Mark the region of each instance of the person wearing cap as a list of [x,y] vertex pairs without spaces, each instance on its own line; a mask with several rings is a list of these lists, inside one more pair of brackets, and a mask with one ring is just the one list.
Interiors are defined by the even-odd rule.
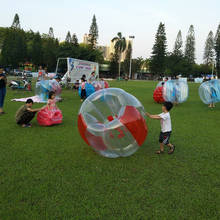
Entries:
[[5,113],[3,110],[4,101],[6,93],[6,88],[7,80],[6,76],[3,72],[3,69],[0,69],[0,115],[1,115]]

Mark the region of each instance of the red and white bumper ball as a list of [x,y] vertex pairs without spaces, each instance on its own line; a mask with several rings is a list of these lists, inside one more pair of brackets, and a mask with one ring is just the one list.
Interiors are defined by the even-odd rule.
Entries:
[[102,80],[100,81],[94,81],[91,83],[94,87],[96,91],[106,88],[109,88],[109,85],[107,81]]
[[163,93],[164,88],[163,90],[163,83],[165,82],[162,82],[158,83],[158,84],[155,90],[154,89],[153,98],[155,101],[155,102],[160,103],[164,103],[165,101]]
[[89,96],[83,103],[78,114],[78,129],[82,138],[89,145],[97,152],[104,157],[113,158],[129,156],[136,152],[146,139],[148,130],[145,121],[145,111],[142,105],[135,97],[121,89],[113,88],[109,88],[98,91]]
[[37,115],[37,120],[39,124],[39,125],[44,126],[50,126],[58,124],[61,124],[62,122],[63,117],[62,114],[61,110],[57,108],[56,107],[52,109],[48,109],[47,105],[46,107],[40,110]]

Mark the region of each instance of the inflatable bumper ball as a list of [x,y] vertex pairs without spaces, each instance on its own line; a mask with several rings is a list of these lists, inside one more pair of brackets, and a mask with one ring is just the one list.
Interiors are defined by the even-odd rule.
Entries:
[[202,103],[208,104],[220,102],[220,80],[212,79],[214,80],[207,81],[201,84],[199,88],[199,93],[200,99],[204,102]]
[[93,87],[94,85],[95,91],[97,91],[105,88],[109,88],[109,85],[107,81],[102,80],[100,81],[96,81],[92,82]]
[[78,129],[83,140],[102,156],[110,158],[125,157],[129,156],[135,153],[144,142],[147,136],[147,127],[145,121],[145,110],[141,103],[133,96],[125,92],[124,90],[115,88],[110,88],[98,91],[88,97],[81,106],[78,116]]
[[163,97],[163,86],[161,83],[159,87],[158,85],[154,91],[153,96],[153,100],[154,98],[155,102],[160,103],[166,102],[165,101]]
[[60,85],[57,81],[53,79],[54,80],[42,80],[36,83],[36,88],[35,92],[36,94],[39,98],[41,102],[45,102],[46,103],[48,99],[48,96],[50,91],[54,91],[56,96],[56,99],[59,100],[61,99],[60,96],[62,90]]
[[61,110],[57,108],[53,108],[52,110],[50,109],[49,111],[48,107],[46,107],[44,108],[38,112],[37,116],[37,120],[39,124],[39,125],[44,126],[49,126],[59,124],[63,123],[62,122],[62,118],[63,118]]
[[188,97],[188,86],[187,82],[179,80],[169,80],[167,81],[166,81],[163,87],[163,97],[165,101],[169,101],[173,103],[182,103],[186,101]]
[[[85,87],[86,93],[86,97],[88,97],[95,92],[95,89],[93,85],[89,83],[86,83]],[[81,96],[81,87],[80,85],[78,92],[79,96]]]

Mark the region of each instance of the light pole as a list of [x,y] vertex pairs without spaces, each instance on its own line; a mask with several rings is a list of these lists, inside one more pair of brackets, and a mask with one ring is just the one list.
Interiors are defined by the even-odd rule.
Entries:
[[132,61],[132,57],[133,43],[133,39],[136,37],[134,36],[129,36],[129,39],[131,39],[131,49],[130,60],[129,73],[129,80],[131,77],[131,73]]

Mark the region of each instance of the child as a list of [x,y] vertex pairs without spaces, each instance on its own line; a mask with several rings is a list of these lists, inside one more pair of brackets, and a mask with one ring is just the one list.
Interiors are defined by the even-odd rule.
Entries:
[[161,130],[159,138],[160,148],[160,150],[155,153],[159,154],[164,153],[164,145],[167,145],[170,149],[168,152],[168,154],[172,154],[174,152],[175,148],[175,146],[170,143],[169,144],[170,135],[171,137],[172,128],[171,123],[171,119],[169,111],[172,109],[173,105],[171,102],[164,102],[163,106],[162,104],[162,111],[164,112],[158,115],[152,115],[148,113],[146,113],[147,116],[153,119],[157,119],[160,120],[161,126]]
[[62,122],[62,118],[63,118],[61,110],[56,106],[56,98],[55,93],[54,91],[50,91],[49,94],[49,98],[46,106],[42,108],[40,112],[38,113],[37,118],[38,123],[43,126],[49,126],[57,124],[61,124]]
[[33,119],[36,113],[37,112],[41,110],[41,108],[37,109],[32,109],[33,101],[32,99],[27,99],[26,104],[20,107],[16,113],[15,117],[16,121],[17,124],[22,126],[23,128],[26,127],[31,127],[30,121]]
[[54,98],[56,98],[55,93],[54,91],[51,91],[50,90],[47,104],[48,110],[52,110],[51,111],[55,109],[57,109],[56,103],[56,99]]
[[85,90],[86,80],[83,78],[81,78],[82,83],[81,84],[81,102],[86,99],[86,88]]

